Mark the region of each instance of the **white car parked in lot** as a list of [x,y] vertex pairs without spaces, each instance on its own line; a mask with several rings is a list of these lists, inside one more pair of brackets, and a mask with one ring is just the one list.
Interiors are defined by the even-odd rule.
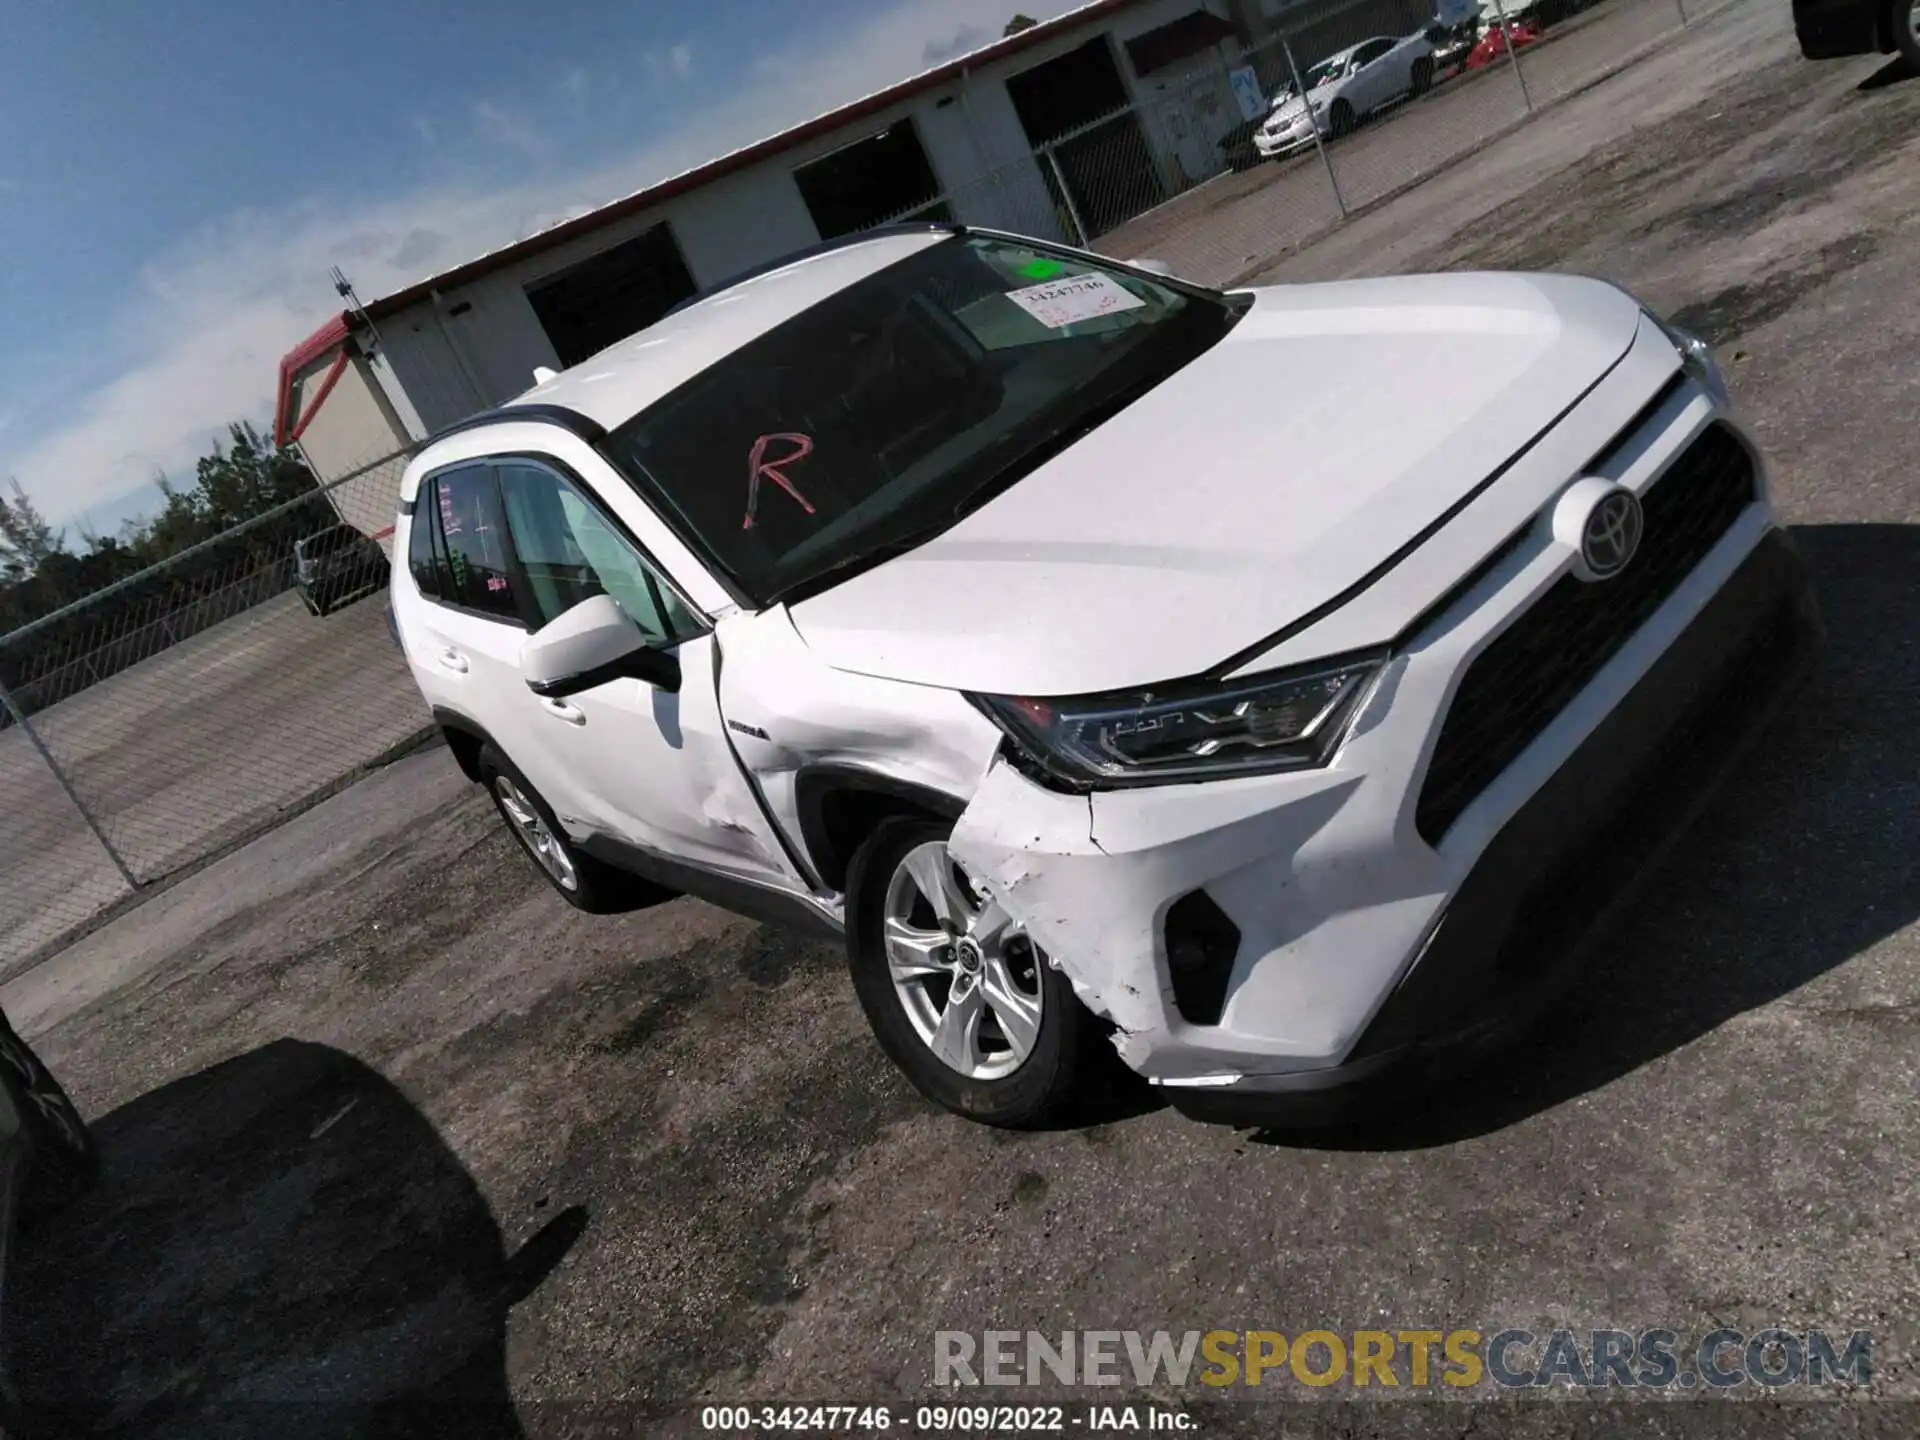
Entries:
[[1560,276],[1445,274],[1220,293],[1035,241],[928,225],[847,239],[733,284],[428,444],[404,476],[391,601],[407,658],[457,757],[563,897],[586,911],[624,908],[676,890],[844,937],[856,990],[882,1046],[928,1096],[974,1119],[1028,1125],[1061,1114],[1097,1043],[1192,1107],[1288,1101],[1301,1115],[1512,1031],[1567,979],[1582,940],[1794,683],[1818,633],[1799,563],[1769,509],[1765,464],[1728,407],[1711,355],[1605,283]]
[[1255,145],[1261,154],[1271,159],[1311,144],[1316,130],[1324,137],[1344,136],[1362,117],[1404,96],[1423,94],[1432,84],[1434,47],[1423,31],[1400,39],[1376,37],[1332,55],[1310,68],[1301,79],[1307,91],[1304,97],[1288,91],[1276,99],[1271,114],[1255,135]]

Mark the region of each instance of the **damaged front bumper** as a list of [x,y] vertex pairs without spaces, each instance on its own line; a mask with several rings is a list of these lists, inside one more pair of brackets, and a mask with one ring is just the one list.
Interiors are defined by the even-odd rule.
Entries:
[[[1048,790],[997,763],[956,829],[951,845],[1069,977],[1084,1004],[1115,1026],[1114,1043],[1129,1066],[1201,1112],[1310,1121],[1347,1115],[1370,1096],[1402,1094],[1412,1079],[1471,1058],[1531,1021],[1582,962],[1583,949],[1665,841],[1675,837],[1806,668],[1819,628],[1798,558],[1760,497],[1518,757],[1459,812],[1436,845],[1422,838],[1415,813],[1430,754],[1459,676],[1488,643],[1566,573],[1566,556],[1545,539],[1521,547],[1390,662],[1333,765],[1321,771],[1073,796]],[[1214,995],[1183,981],[1176,966],[1212,955],[1221,963]]]

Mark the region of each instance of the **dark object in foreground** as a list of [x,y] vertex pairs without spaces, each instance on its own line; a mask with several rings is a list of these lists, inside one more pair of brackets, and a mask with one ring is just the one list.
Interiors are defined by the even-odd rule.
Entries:
[[[100,1165],[90,1129],[63,1089],[0,1010],[0,1341],[4,1339],[11,1320],[11,1298],[7,1292],[8,1265],[14,1254],[16,1229],[25,1231],[79,1197],[94,1182]],[[20,1434],[20,1408],[7,1367],[0,1363],[0,1437]]]
[[512,1247],[460,1159],[398,1087],[355,1057],[323,1045],[282,1039],[170,1082],[93,1121],[105,1163],[98,1188],[29,1239],[13,1268],[6,1355],[27,1438],[219,1436],[259,1440],[458,1435],[478,1440],[516,1440],[523,1434],[506,1381],[507,1313],[551,1273],[586,1229],[586,1211],[567,1205]]
[[[0,1181],[0,1217],[11,1211],[26,1227],[71,1203],[90,1186],[98,1171],[98,1159],[90,1129],[60,1085],[0,1010],[0,1150],[6,1153],[0,1164],[16,1182]],[[0,1237],[0,1254],[4,1254],[4,1239]]]
[[1794,0],[1793,15],[1803,57],[1814,60],[1899,52],[1916,72],[1920,72],[1920,7],[1911,0]]

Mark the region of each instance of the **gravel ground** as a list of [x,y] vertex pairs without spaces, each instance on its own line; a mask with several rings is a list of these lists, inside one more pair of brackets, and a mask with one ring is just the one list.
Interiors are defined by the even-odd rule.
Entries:
[[1663,82],[1639,109],[1630,72],[1286,262],[1277,280],[1436,266],[1545,266],[1616,277],[1720,342],[1741,401],[1778,461],[1777,493],[1814,568],[1833,637],[1829,675],[1700,826],[1587,979],[1532,1039],[1469,1080],[1365,1131],[1291,1137],[1196,1125],[1129,1092],[1086,1129],[1038,1135],[992,1133],[929,1110],[879,1058],[833,950],[682,900],[615,921],[579,917],[546,891],[442,751],[402,759],[0,990],[99,1127],[107,1181],[81,1208],[26,1238],[10,1280],[10,1363],[54,1435],[672,1434],[696,1431],[702,1402],[924,1399],[937,1329],[1669,1328],[1693,1338],[1720,1326],[1871,1329],[1876,1401],[1626,1402],[1554,1390],[1555,1403],[1357,1402],[1376,1392],[1287,1388],[1293,1408],[1174,1394],[1207,1435],[1912,1434],[1920,1424],[1915,1135],[1920,1108],[1920,484],[1910,462],[1920,340],[1920,88],[1877,60],[1806,66],[1776,5],[1743,7],[1675,41]]

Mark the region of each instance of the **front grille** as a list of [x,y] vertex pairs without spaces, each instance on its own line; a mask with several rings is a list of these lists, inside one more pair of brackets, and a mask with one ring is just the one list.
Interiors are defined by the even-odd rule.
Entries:
[[1521,753],[1667,599],[1757,495],[1752,459],[1732,433],[1717,424],[1702,433],[1642,497],[1645,524],[1640,548],[1626,569],[1607,581],[1591,583],[1566,575],[1490,644],[1468,667],[1446,715],[1416,808],[1416,827],[1429,844],[1437,844],[1463,811]]

